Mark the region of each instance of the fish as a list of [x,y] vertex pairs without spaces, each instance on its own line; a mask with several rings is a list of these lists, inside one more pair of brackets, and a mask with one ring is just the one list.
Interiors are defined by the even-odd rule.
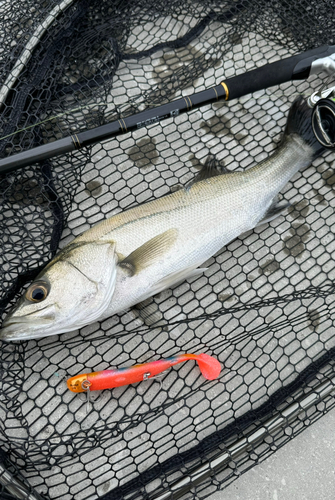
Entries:
[[221,364],[217,359],[205,353],[198,354],[189,354],[185,353],[177,356],[144,363],[125,368],[106,370],[76,375],[67,380],[67,386],[70,391],[77,393],[99,390],[110,389],[135,383],[152,378],[177,364],[190,360],[196,360],[203,376],[208,380],[213,380],[217,378],[221,371]]
[[126,311],[135,305],[189,278],[203,273],[207,269],[200,266],[230,242],[242,234],[283,214],[291,203],[278,201],[278,193],[297,171],[310,165],[312,161],[326,150],[316,139],[311,124],[311,111],[305,98],[300,96],[291,104],[282,140],[274,152],[266,159],[244,171],[227,171],[215,157],[209,157],[203,168],[193,181],[181,189],[160,198],[121,212],[97,224],[77,237],[60,251],[30,285],[4,320],[0,334],[0,339],[5,341],[26,340],[73,331],[92,323]]

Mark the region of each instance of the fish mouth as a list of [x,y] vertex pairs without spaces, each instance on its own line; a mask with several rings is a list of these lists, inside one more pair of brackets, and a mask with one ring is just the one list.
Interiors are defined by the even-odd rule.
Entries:
[[48,328],[55,322],[55,312],[51,310],[44,312],[42,319],[35,317],[31,314],[14,317],[9,316],[4,321],[0,333],[0,340],[6,341],[23,340],[27,340],[42,337],[46,335],[43,329]]
[[14,323],[10,323],[3,327],[0,331],[0,340],[7,341],[26,340],[43,337],[46,335],[43,331],[43,327],[49,326],[52,322],[45,322],[38,325],[40,328],[32,330],[29,329],[29,326],[16,322]]

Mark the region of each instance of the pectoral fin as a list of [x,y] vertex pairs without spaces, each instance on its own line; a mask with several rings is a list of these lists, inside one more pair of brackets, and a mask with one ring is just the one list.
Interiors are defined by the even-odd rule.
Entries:
[[171,229],[154,237],[135,250],[127,257],[119,263],[119,266],[128,272],[129,276],[132,276],[138,273],[158,260],[163,259],[165,254],[168,252],[177,239],[178,233],[177,229]]

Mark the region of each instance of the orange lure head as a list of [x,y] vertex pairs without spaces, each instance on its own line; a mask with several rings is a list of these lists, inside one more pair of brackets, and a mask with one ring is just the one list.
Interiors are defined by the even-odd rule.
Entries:
[[70,391],[77,393],[86,392],[89,387],[89,385],[86,386],[87,382],[89,384],[88,380],[87,379],[87,374],[82,374],[69,378],[67,381],[67,386]]

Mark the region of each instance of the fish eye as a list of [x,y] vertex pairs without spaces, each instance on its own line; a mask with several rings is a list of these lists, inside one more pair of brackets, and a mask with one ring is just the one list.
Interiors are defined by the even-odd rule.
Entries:
[[36,282],[31,285],[27,290],[25,295],[26,299],[32,302],[40,302],[44,300],[47,296],[49,292],[49,287],[46,283],[42,282]]

